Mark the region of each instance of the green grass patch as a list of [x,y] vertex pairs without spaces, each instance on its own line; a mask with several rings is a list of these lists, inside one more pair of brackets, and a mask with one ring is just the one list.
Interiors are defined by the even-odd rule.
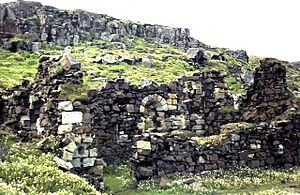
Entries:
[[[22,143],[16,142],[14,136],[3,137],[2,135],[0,142],[1,145],[9,148],[9,154],[2,159],[3,161],[0,165],[0,192],[6,194],[73,194],[97,194],[95,188],[88,184],[86,180],[69,172],[64,172],[58,168],[56,163],[54,161],[54,154],[50,153],[44,154],[37,148],[37,144],[31,143]],[[51,147],[50,143],[49,147]]]
[[132,176],[130,164],[123,164],[121,165],[109,166],[104,169],[104,178],[103,176],[105,187],[105,191],[110,194],[113,194],[126,191],[128,190],[130,191],[135,188],[136,184],[136,183]]
[[0,91],[1,91],[9,87],[12,87],[20,83],[21,80],[24,79],[33,80],[37,72],[37,71],[39,56],[36,54],[23,51],[18,52],[14,53],[8,51],[0,50],[0,76],[1,74],[0,81]]

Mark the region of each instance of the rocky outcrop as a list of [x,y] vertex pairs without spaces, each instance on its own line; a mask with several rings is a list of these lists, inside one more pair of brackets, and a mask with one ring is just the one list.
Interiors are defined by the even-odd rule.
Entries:
[[108,39],[113,42],[112,37],[119,38],[117,37],[129,36],[148,37],[153,38],[162,43],[170,44],[181,48],[198,47],[200,43],[191,37],[188,29],[182,28],[174,28],[158,25],[142,24],[131,22],[127,22],[104,15],[87,12],[82,10],[68,11],[64,11],[48,6],[44,6],[37,2],[21,1],[3,4],[0,7],[0,33],[1,38],[18,36],[22,38],[31,40],[33,42],[53,43],[65,46],[77,44],[79,40],[84,40],[92,38],[99,38]]

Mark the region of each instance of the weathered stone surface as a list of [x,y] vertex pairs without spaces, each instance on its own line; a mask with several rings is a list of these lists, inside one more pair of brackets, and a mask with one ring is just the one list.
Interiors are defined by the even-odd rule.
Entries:
[[73,111],[75,112],[62,112],[62,123],[65,124],[70,124],[81,123],[83,120],[83,113],[78,111]]
[[65,145],[64,149],[72,153],[74,153],[75,149],[76,151],[77,146],[75,142],[76,141],[74,141],[70,142],[66,147]]
[[153,64],[152,64],[151,60],[147,57],[143,57],[142,60],[142,64],[147,67],[152,67]]
[[71,101],[62,101],[64,102],[59,102],[58,106],[58,110],[65,111],[72,111],[73,109],[73,105]]
[[91,148],[93,149],[89,149],[89,156],[92,157],[97,157],[98,155],[98,153],[97,148]]
[[82,163],[83,167],[90,167],[94,166],[96,158],[84,158]]
[[186,53],[187,53],[189,59],[193,61],[191,62],[202,64],[205,59],[203,53],[200,49],[201,48],[189,48]]
[[66,161],[72,161],[73,157],[73,153],[66,150],[64,150],[63,153],[62,159]]
[[74,167],[73,166],[70,162],[67,162],[61,159],[62,158],[55,157],[54,160],[58,165],[59,167],[64,169],[66,170],[70,170]]
[[71,133],[72,131],[72,125],[70,124],[66,125],[59,125],[58,128],[57,134],[62,135],[62,134]]
[[72,163],[73,167],[76,168],[80,168],[82,164],[81,161],[81,159],[79,158],[74,158],[71,163]]
[[139,149],[151,150],[151,143],[149,142],[140,140],[141,141],[139,141],[136,143],[136,147]]

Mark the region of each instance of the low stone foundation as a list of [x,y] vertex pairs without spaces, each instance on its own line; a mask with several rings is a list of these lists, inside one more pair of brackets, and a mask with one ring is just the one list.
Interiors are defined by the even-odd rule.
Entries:
[[300,165],[300,151],[299,147],[300,139],[300,115],[290,117],[289,120],[280,121],[272,124],[265,123],[257,125],[246,123],[238,123],[228,124],[223,127],[224,132],[217,136],[203,137],[195,137],[191,138],[185,135],[159,134],[155,133],[145,134],[136,138],[135,147],[135,152],[132,163],[135,177],[139,180],[168,176],[176,174],[184,175],[200,173],[204,171],[220,169],[227,169],[246,166],[252,168],[268,168],[272,167],[279,168],[289,168]]

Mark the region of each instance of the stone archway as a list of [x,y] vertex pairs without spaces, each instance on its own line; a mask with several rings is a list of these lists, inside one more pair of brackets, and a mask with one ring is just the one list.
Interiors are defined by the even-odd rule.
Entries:
[[140,106],[140,113],[142,113],[141,121],[139,124],[140,129],[141,129],[145,131],[149,131],[153,130],[156,131],[160,131],[165,129],[166,128],[162,126],[162,121],[166,120],[165,119],[165,112],[168,111],[168,107],[166,99],[161,96],[157,94],[151,94],[153,95],[149,95],[144,98],[143,98],[142,102]]

